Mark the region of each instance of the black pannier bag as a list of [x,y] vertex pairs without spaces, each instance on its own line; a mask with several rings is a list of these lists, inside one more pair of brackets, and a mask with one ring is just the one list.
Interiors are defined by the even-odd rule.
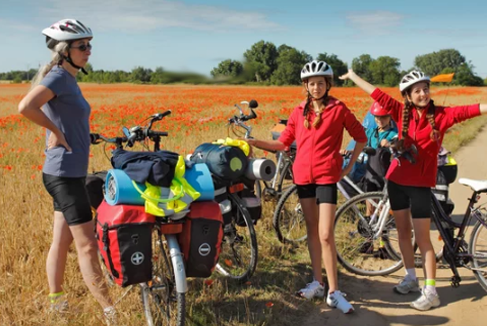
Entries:
[[[248,211],[251,217],[253,224],[255,225],[262,215],[262,211],[261,200],[256,196],[255,191],[255,180],[245,180],[244,185],[244,189],[238,193],[241,199],[244,206]],[[237,225],[242,226],[246,226],[245,222],[239,213],[237,216],[238,209],[234,206],[233,210],[237,217],[237,222],[236,220]]]
[[225,181],[233,181],[240,177],[244,174],[248,164],[248,159],[244,152],[239,147],[221,145],[208,143],[203,143],[197,147],[191,157],[191,161],[195,163],[205,163],[208,167],[211,173]]
[[436,198],[438,200],[446,214],[449,215],[453,212],[454,206],[453,202],[449,199],[449,184],[447,179],[444,174],[438,166],[436,184],[432,191]]
[[378,191],[382,190],[385,184],[384,178],[390,165],[391,159],[391,153],[389,147],[380,147],[376,149],[376,153],[373,155],[368,155],[366,166],[366,171],[364,177],[365,189],[368,185],[372,185],[376,187]]
[[207,278],[211,275],[218,261],[221,250],[221,245],[223,238],[223,230],[222,226],[223,222],[222,215],[218,203],[211,201],[203,201],[199,202],[193,202],[190,207],[190,211],[187,215],[184,223],[182,232],[177,235],[180,247],[186,266],[186,277],[194,277]]
[[117,284],[123,287],[134,284],[150,281],[152,278],[152,248],[151,235],[153,226],[155,223],[155,217],[146,213],[144,206],[119,205],[112,206],[103,200],[97,211],[97,215],[95,224],[97,241],[99,250],[107,269],[110,273]]
[[85,186],[87,191],[91,206],[96,209],[97,209],[103,200],[104,196],[103,189],[107,174],[107,171],[97,172],[92,174],[88,174],[86,178]]

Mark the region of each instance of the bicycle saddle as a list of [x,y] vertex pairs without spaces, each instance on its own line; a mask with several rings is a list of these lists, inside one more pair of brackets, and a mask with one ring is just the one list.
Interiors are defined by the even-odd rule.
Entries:
[[487,192],[487,180],[476,180],[465,178],[460,178],[459,181],[459,183],[463,185],[468,186],[474,191],[479,192]]

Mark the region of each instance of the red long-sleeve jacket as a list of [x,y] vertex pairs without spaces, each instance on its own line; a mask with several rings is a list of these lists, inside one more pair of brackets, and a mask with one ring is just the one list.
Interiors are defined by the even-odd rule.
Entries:
[[[435,113],[435,125],[440,134],[439,139],[435,141],[431,139],[432,128],[426,116],[427,108],[425,108],[423,113],[420,117],[416,108],[411,109],[409,120],[408,138],[405,141],[407,147],[413,144],[418,148],[418,153],[415,164],[411,164],[408,160],[401,158],[398,160],[393,160],[386,175],[387,179],[401,185],[424,187],[434,187],[436,183],[437,165],[437,156],[446,131],[455,124],[476,116],[480,115],[480,108],[479,104],[465,106],[449,107],[436,106]],[[399,131],[400,138],[402,138],[402,112],[404,104],[394,99],[390,96],[377,88],[371,95],[381,106],[390,112],[393,120],[397,123]]]
[[311,127],[308,129],[304,127],[305,116],[303,116],[306,100],[294,109],[289,118],[286,128],[279,137],[279,141],[289,147],[296,139],[297,149],[297,153],[293,167],[294,183],[299,185],[314,184],[330,184],[338,182],[341,176],[343,160],[339,152],[343,138],[343,130],[347,129],[348,133],[358,142],[366,142],[367,138],[364,129],[351,111],[347,108],[345,104],[334,98],[330,97],[328,104],[325,109],[321,114],[321,122],[316,129],[311,126],[316,114],[311,110],[312,114],[308,114],[309,123]]

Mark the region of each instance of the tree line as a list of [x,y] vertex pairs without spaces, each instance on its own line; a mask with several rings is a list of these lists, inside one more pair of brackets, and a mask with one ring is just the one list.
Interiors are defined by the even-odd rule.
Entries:
[[[312,56],[305,52],[284,44],[277,47],[271,42],[267,42],[262,40],[252,45],[243,55],[244,60],[240,61],[229,59],[221,61],[211,72],[212,79],[196,73],[171,72],[159,67],[154,70],[142,67],[135,67],[129,72],[122,70],[109,71],[101,70],[94,70],[90,63],[85,68],[89,74],[78,74],[77,79],[82,82],[109,83],[127,83],[167,84],[176,83],[203,84],[219,83],[238,84],[284,85],[297,85],[301,83],[300,72],[305,63],[314,60]],[[457,49],[444,49],[439,51],[417,56],[414,61],[414,66],[407,70],[400,70],[400,59],[388,56],[381,56],[373,59],[369,54],[363,54],[353,59],[350,66],[339,58],[336,54],[321,53],[314,59],[324,61],[333,67],[334,75],[334,85],[339,86],[353,86],[351,81],[341,81],[337,77],[347,72],[349,66],[362,77],[373,84],[389,86],[397,86],[402,76],[412,69],[419,69],[429,76],[434,76],[439,74],[456,73],[451,85],[474,86],[480,86],[487,85],[487,79],[483,80],[473,72],[475,67]],[[17,83],[31,80],[36,72],[35,68],[27,71],[12,71],[0,74],[0,80],[9,80]]]

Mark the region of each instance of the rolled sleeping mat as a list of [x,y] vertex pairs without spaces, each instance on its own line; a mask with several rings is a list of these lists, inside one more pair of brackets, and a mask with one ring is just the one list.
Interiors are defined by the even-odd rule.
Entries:
[[250,179],[253,180],[261,179],[266,181],[270,181],[274,176],[276,172],[276,166],[273,160],[265,159],[251,159],[249,163],[245,172],[245,176]]
[[192,165],[192,167],[186,169],[184,177],[191,186],[197,191],[202,195],[195,201],[214,201],[215,191],[213,181],[209,169],[207,165],[203,163],[197,163]]
[[[128,175],[122,170],[117,169],[112,169],[107,172],[105,187],[105,193],[104,197],[107,203],[113,206],[114,205],[124,204],[131,205],[145,205],[145,200],[141,196],[139,192],[134,188],[132,181]],[[137,183],[138,187],[143,191],[147,188],[144,185]]]

